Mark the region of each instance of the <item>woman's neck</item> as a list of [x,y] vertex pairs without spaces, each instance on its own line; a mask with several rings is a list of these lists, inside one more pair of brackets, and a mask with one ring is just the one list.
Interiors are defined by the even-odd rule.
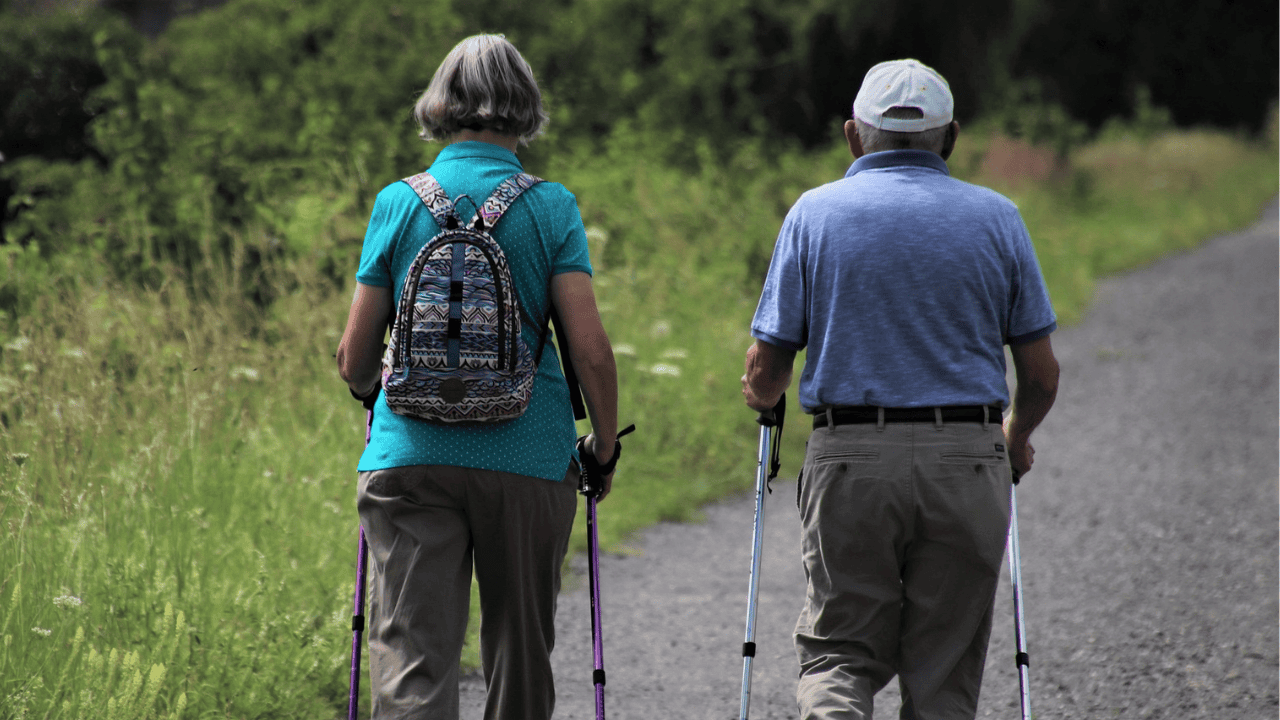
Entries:
[[488,129],[478,130],[462,129],[454,136],[453,143],[462,142],[482,142],[499,146],[509,150],[514,153],[518,151],[519,137],[498,133]]

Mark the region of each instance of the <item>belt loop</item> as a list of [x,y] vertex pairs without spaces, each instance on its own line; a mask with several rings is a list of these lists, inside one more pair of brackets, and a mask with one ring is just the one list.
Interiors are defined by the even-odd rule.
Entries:
[[883,432],[885,428],[885,408],[881,406],[877,406],[877,432]]
[[827,427],[828,433],[833,434],[835,425],[834,420],[832,407],[827,405],[825,412],[827,423]]
[[985,405],[981,406],[982,425],[984,431],[988,430],[990,410],[989,406]]
[[942,409],[943,408],[935,406],[933,409],[934,410],[935,424],[935,429],[941,430],[943,426]]

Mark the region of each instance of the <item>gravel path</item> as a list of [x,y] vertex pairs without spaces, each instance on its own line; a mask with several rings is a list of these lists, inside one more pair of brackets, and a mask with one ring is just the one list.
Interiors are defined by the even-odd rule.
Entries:
[[[1058,404],[1035,436],[1038,463],[1018,492],[1033,698],[1037,718],[1275,719],[1278,713],[1278,646],[1277,347],[1277,210],[1274,203],[1252,229],[1213,241],[1197,251],[1100,284],[1095,306],[1084,322],[1053,335],[1063,370]],[[601,558],[609,718],[655,720],[737,717],[754,498],[741,496],[705,508],[704,524],[662,524],[643,533],[636,554]],[[793,719],[796,660],[789,636],[804,595],[793,482],[779,482],[768,501],[751,717]],[[563,593],[558,618],[557,719],[593,719],[588,597],[581,587]],[[1018,717],[1011,606],[1006,568],[978,716]],[[463,683],[463,718],[482,718],[483,682],[473,675]],[[893,685],[877,697],[875,719],[896,718],[899,697]]]

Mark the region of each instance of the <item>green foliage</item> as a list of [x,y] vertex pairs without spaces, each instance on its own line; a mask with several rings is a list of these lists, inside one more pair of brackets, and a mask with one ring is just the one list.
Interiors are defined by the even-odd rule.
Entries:
[[[362,215],[373,198],[369,180],[422,164],[425,148],[411,135],[407,108],[458,35],[458,23],[442,4],[422,3],[392,8],[376,2],[298,5],[284,0],[247,0],[177,22],[157,43],[139,48],[135,37],[103,30],[94,35],[99,61],[109,79],[93,99],[107,110],[91,126],[92,143],[109,161],[107,169],[20,167],[6,170],[6,176],[18,189],[16,220],[6,231],[7,243],[55,238],[65,246],[97,246],[117,277],[156,284],[158,264],[175,264],[190,276],[205,259],[233,264],[235,250],[247,248],[249,275],[241,279],[260,302],[270,302],[276,291],[254,279],[268,256],[307,254],[316,244],[316,236],[351,231],[332,222],[354,206]],[[66,212],[67,206],[86,206],[78,212]]]
[[106,76],[96,60],[93,37],[95,25],[102,32],[125,34],[129,32],[120,19],[103,13],[93,12],[87,17],[63,13],[50,16],[19,16],[0,12],[0,36],[6,39],[0,46],[0,124],[0,153],[10,159],[26,155],[37,155],[52,159],[79,159],[91,151],[85,144],[84,127],[99,109],[92,103],[85,103],[90,91],[105,81]]
[[[0,700],[39,717],[309,717],[332,715],[341,690],[356,527],[348,512],[351,455],[316,449],[359,446],[355,429],[339,422],[337,386],[312,381],[327,371],[333,319],[322,312],[298,313],[308,294],[280,304],[291,314],[325,322],[330,329],[297,326],[293,317],[262,316],[240,298],[224,295],[211,302],[193,303],[180,283],[168,282],[156,293],[111,284],[43,298],[33,316],[22,317],[0,353],[4,431],[0,435],[0,521],[6,524],[6,542],[0,545],[0,612],[4,612],[0,661]],[[244,319],[293,349],[250,339]]]
[[1150,90],[1145,86],[1139,86],[1135,91],[1132,105],[1133,109],[1131,116],[1127,118],[1113,117],[1104,124],[1098,136],[1100,140],[1119,139],[1131,137],[1144,142],[1152,140],[1173,130],[1174,125],[1170,111],[1166,108],[1153,105]]
[[1046,98],[1040,83],[1034,79],[1010,84],[997,111],[985,119],[999,131],[1013,138],[1024,140],[1034,145],[1044,146],[1052,149],[1060,162],[1066,159],[1070,152],[1084,142],[1089,132],[1084,124],[1070,117],[1065,109],[1059,104]]
[[1172,116],[1181,126],[1211,123],[1219,127],[1244,128],[1256,133],[1264,124],[1269,103],[1275,97],[1280,71],[1275,60],[1280,49],[1280,35],[1276,31],[1279,10],[1271,3],[1207,3],[1200,0],[1170,0],[1158,4],[1142,0],[1082,0],[1078,2],[1038,1],[1032,19],[1016,40],[1017,48],[1011,57],[1011,73],[1016,77],[1039,79],[1049,92],[1048,97],[1096,130],[1114,116],[1131,114],[1136,108],[1136,89],[1149,87],[1153,104],[1169,108]]
[[953,7],[921,0],[889,4],[843,0],[659,0],[602,0],[530,4],[503,0],[468,1],[454,4],[469,31],[506,31],[529,59],[552,99],[555,124],[574,137],[607,138],[622,120],[662,141],[660,158],[668,164],[696,169],[699,144],[713,149],[712,160],[724,160],[744,138],[762,139],[771,153],[795,144],[812,148],[826,143],[833,125],[848,118],[851,102],[866,68],[889,57],[915,56],[940,68],[951,80],[966,119],[978,113],[987,99],[985,77],[1002,63],[1009,18],[1016,1],[990,0]]

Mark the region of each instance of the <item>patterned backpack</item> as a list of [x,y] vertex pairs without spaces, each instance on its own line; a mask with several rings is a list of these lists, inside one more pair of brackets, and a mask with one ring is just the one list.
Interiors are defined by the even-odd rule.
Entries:
[[520,417],[529,404],[537,366],[546,337],[547,323],[543,324],[536,356],[521,337],[521,310],[505,254],[490,233],[503,214],[524,191],[543,180],[529,174],[517,174],[502,183],[464,226],[456,211],[464,195],[452,202],[433,176],[425,172],[405,179],[426,206],[441,229],[417,254],[408,271],[398,303],[383,364],[382,383],[388,407],[397,414],[440,423],[495,423]]

